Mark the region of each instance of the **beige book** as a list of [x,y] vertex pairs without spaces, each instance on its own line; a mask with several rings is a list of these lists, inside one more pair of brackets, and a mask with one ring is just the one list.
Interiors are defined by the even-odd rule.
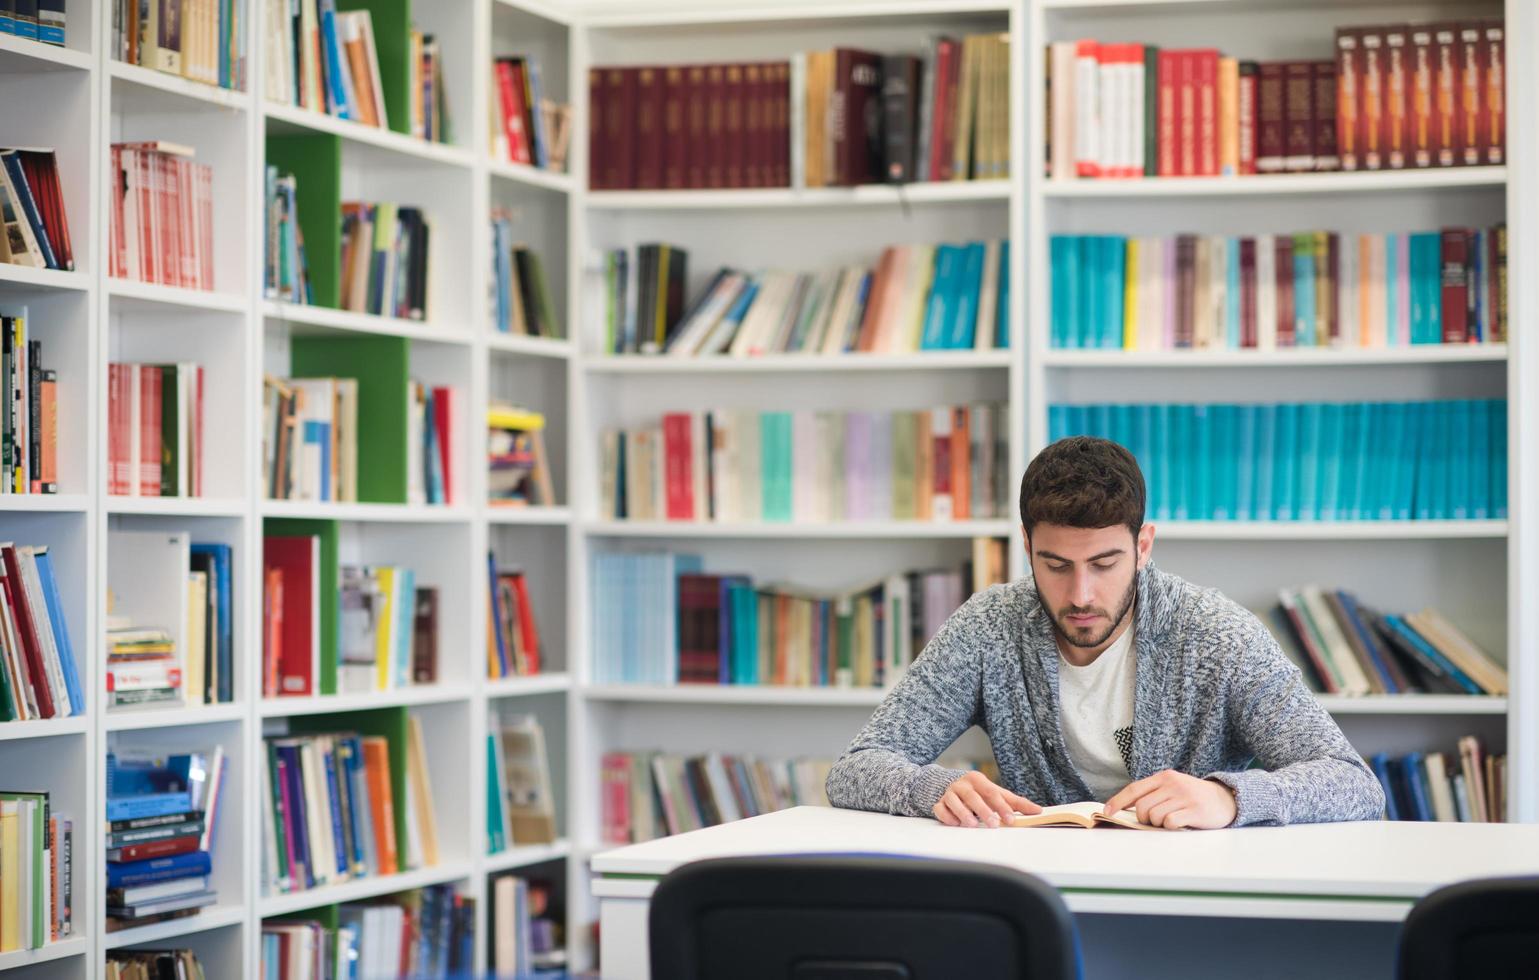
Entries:
[[1508,680],[1506,671],[1436,610],[1425,609],[1406,617],[1407,621],[1457,667],[1490,695],[1504,696],[1508,690]]
[[1075,146],[1075,104],[1074,93],[1076,46],[1073,41],[1059,41],[1051,44],[1050,119],[1051,174],[1054,179],[1073,179],[1076,175]]
[[420,831],[422,854],[425,866],[432,867],[439,863],[438,842],[432,790],[428,771],[421,722],[415,714],[409,716],[409,737],[407,749],[408,776],[412,785],[411,802],[416,811],[417,823]]
[[208,610],[207,595],[208,584],[206,571],[189,572],[188,585],[188,622],[186,635],[183,692],[186,703],[190,705],[204,704],[205,676],[204,667]]
[[1103,804],[1091,800],[1074,803],[1044,807],[1040,813],[1031,815],[1016,814],[1009,823],[1009,827],[1068,827],[1090,829],[1100,826],[1110,826],[1136,830],[1168,830],[1140,822],[1133,810],[1124,809],[1110,815],[1105,813]]

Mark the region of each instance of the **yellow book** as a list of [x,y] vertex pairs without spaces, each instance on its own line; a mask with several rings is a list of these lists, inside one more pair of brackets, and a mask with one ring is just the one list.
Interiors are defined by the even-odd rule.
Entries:
[[1126,238],[1125,279],[1123,302],[1123,331],[1122,346],[1124,350],[1134,350],[1137,346],[1138,330],[1139,278],[1140,242],[1135,238]]
[[1115,814],[1105,814],[1103,804],[1093,801],[1075,803],[1044,807],[1040,813],[1031,815],[1016,814],[1007,825],[1013,827],[1057,827],[1089,829],[1106,826],[1138,830],[1167,830],[1167,828],[1153,826],[1139,821],[1134,810],[1124,809]]
[[20,898],[19,894],[20,864],[19,803],[15,800],[0,800],[0,953],[20,950]]
[[394,606],[395,600],[394,587],[395,569],[389,566],[382,566],[377,570],[380,598],[380,607],[376,619],[376,690],[388,690],[392,688],[394,675],[392,659],[394,626],[398,614]]

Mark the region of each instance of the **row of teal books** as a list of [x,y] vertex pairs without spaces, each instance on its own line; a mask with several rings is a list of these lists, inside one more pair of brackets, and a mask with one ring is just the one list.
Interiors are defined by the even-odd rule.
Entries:
[[1183,349],[1273,349],[1281,347],[1385,348],[1415,344],[1504,342],[1508,335],[1506,228],[1499,224],[1489,229],[1453,228],[1425,232],[1356,234],[1321,231],[1245,236],[1179,234],[1174,236],[1062,235],[1052,236],[1050,342],[1054,348],[1152,350]]
[[1137,459],[1148,486],[1148,516],[1153,520],[1276,521],[1427,520],[1500,519],[1507,517],[1507,421],[1505,400],[1451,400],[1441,401],[1378,403],[1052,405],[1049,409],[1050,439],[1082,434],[1110,439],[1126,447]]

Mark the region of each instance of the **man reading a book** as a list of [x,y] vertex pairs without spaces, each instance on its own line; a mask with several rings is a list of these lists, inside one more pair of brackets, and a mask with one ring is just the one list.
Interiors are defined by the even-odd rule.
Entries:
[[[826,791],[833,806],[933,817],[949,825],[996,827],[1046,806],[1096,800],[1110,813],[1131,809],[1142,823],[1177,830],[1380,818],[1385,803],[1381,787],[1258,618],[1214,589],[1199,587],[1154,567],[1151,559],[1155,527],[1144,522],[1146,484],[1129,451],[1107,440],[1077,436],[1054,443],[1033,459],[1021,483],[1020,510],[1031,575],[977,594],[952,615],[902,677],[830,772]],[[975,723],[990,737],[1002,786],[981,775],[937,766],[937,757]]]

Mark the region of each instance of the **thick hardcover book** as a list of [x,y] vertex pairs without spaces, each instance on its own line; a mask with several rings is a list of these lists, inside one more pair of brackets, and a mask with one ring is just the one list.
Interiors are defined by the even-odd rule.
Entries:
[[1313,85],[1312,102],[1313,134],[1313,169],[1317,171],[1335,171],[1341,169],[1336,103],[1339,97],[1335,62],[1319,61],[1312,64]]
[[662,119],[665,95],[663,69],[651,67],[637,69],[635,129],[636,163],[636,188],[644,190],[663,188],[663,136]]
[[1311,62],[1298,61],[1284,63],[1285,169],[1291,172],[1300,172],[1314,169],[1314,97],[1313,67]]
[[1353,171],[1360,169],[1360,144],[1358,128],[1362,57],[1359,32],[1351,28],[1338,28],[1335,35],[1336,51],[1336,125],[1338,149],[1342,170]]
[[1434,47],[1435,137],[1435,162],[1437,166],[1454,166],[1460,158],[1459,143],[1461,129],[1460,66],[1460,53],[1457,24],[1443,23],[1433,27],[1432,38]]
[[1279,173],[1285,171],[1287,147],[1287,126],[1284,69],[1285,62],[1265,62],[1260,64],[1258,77],[1257,144],[1257,172],[1262,173]]
[[1404,169],[1412,158],[1409,98],[1413,84],[1412,69],[1413,62],[1409,28],[1404,24],[1385,27],[1383,31],[1384,42],[1383,57],[1384,80],[1383,89],[1383,134],[1384,161],[1386,169]]
[[833,93],[831,126],[833,134],[835,171],[838,184],[853,185],[885,181],[884,164],[885,144],[882,133],[882,60],[880,55],[854,49],[840,48],[835,51],[835,85]]
[[1468,231],[1454,228],[1442,231],[1441,268],[1441,305],[1442,337],[1443,343],[1464,343],[1468,340],[1467,323],[1468,297],[1467,271],[1469,266],[1469,250]]
[[905,183],[915,180],[915,163],[920,73],[920,62],[917,57],[906,55],[891,55],[884,59],[882,94],[885,128],[886,181],[893,183]]
[[1483,128],[1486,135],[1484,163],[1498,166],[1505,162],[1505,82],[1506,76],[1504,26],[1501,21],[1488,21],[1483,24],[1484,80],[1481,97],[1484,120]]
[[1410,51],[1409,58],[1409,157],[1408,166],[1423,168],[1431,166],[1435,161],[1436,122],[1436,64],[1433,25],[1412,25],[1408,35]]

